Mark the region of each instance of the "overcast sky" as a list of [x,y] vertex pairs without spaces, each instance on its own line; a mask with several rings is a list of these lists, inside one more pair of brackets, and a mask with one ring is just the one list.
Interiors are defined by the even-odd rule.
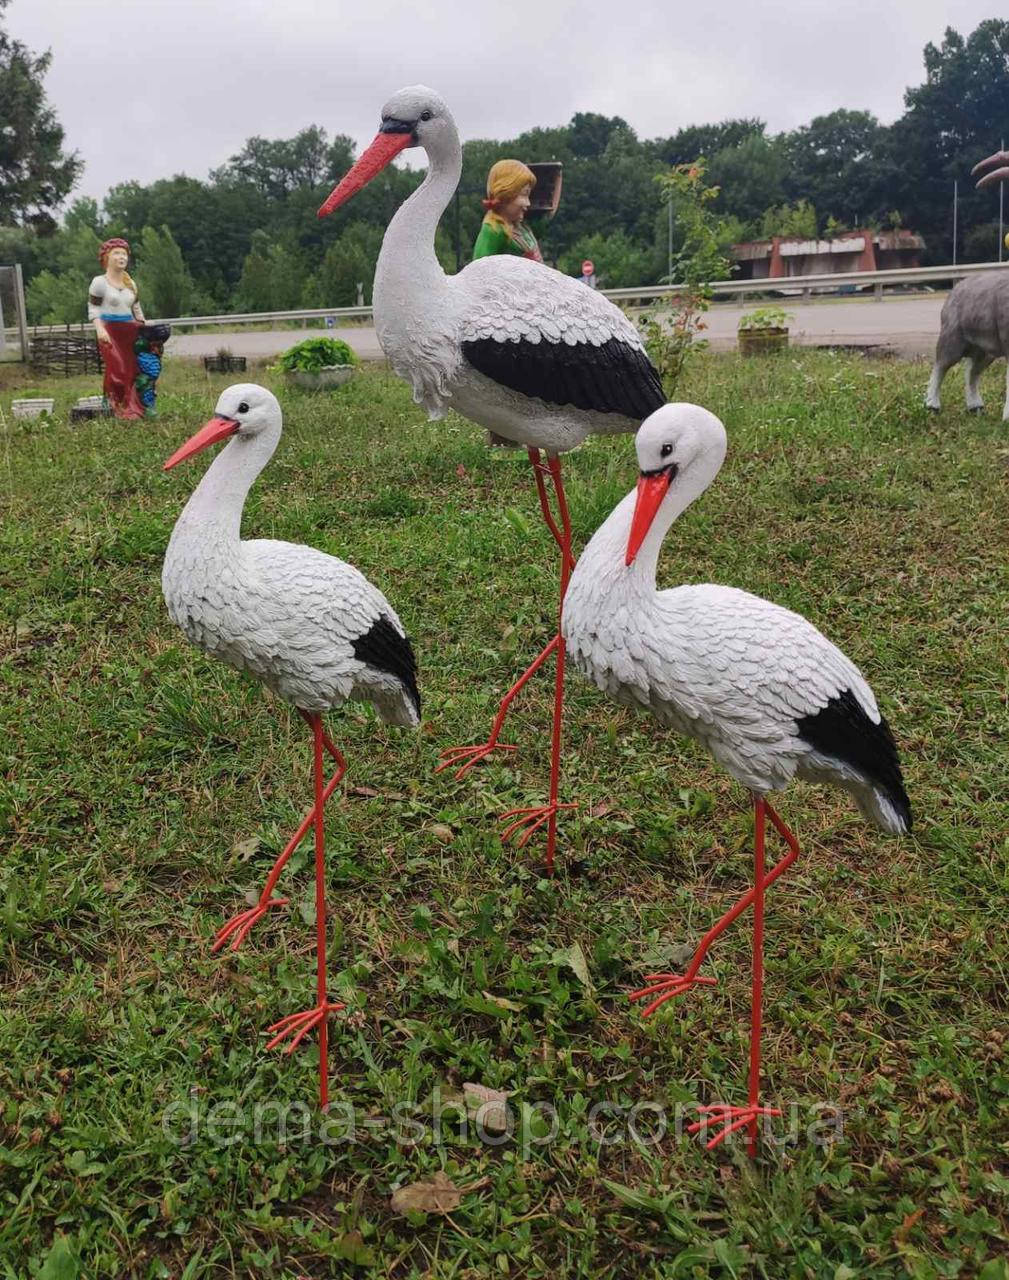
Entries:
[[248,136],[288,137],[312,122],[364,144],[374,135],[383,101],[404,84],[426,82],[448,101],[463,137],[511,137],[529,127],[565,124],[575,112],[587,110],[623,116],[643,138],[671,134],[683,126],[739,116],[761,116],[775,133],[837,108],[870,109],[885,123],[901,114],[903,90],[924,80],[922,49],[951,25],[965,35],[1003,8],[993,0],[739,0],[630,0],[613,4],[556,0],[355,0],[13,0],[4,17],[8,32],[37,51],[51,47],[54,59],[45,85],[68,139],[87,164],[77,193],[100,197],[116,182],[133,179],[146,183],[181,171],[200,178],[234,154]]

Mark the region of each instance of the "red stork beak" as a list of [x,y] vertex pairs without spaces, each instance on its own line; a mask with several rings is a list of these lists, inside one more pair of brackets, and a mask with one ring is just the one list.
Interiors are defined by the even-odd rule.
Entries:
[[408,131],[392,131],[384,127],[316,212],[320,219],[325,217],[348,200],[384,169],[399,152],[415,143],[411,126],[402,126]]
[[637,495],[625,557],[625,565],[630,566],[636,557],[669,488],[672,478],[672,468],[665,468],[659,472],[641,473],[637,485]]
[[189,458],[194,456],[211,445],[236,433],[240,425],[237,420],[221,416],[214,416],[167,460],[163,463],[163,470],[167,471]]

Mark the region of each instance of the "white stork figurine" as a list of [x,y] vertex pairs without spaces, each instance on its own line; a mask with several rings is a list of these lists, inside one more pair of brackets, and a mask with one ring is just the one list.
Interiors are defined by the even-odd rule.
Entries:
[[[400,90],[384,106],[379,134],[318,210],[321,218],[347,201],[406,147],[423,147],[430,161],[427,176],[389,223],[376,269],[373,300],[377,337],[394,370],[412,386],[415,400],[436,420],[451,407],[501,440],[526,447],[534,469],[543,516],[561,551],[561,603],[572,563],[571,534],[558,455],[581,444],[590,434],[631,432],[664,401],[661,384],[635,329],[621,311],[600,294],[542,264],[506,254],[478,259],[450,278],[440,266],[434,248],[436,227],[458,184],[463,157],[456,125],[443,99],[420,84]],[[553,653],[557,659],[549,804],[509,812],[505,839],[522,831],[520,846],[547,823],[547,866],[552,870],[558,808],[558,786],[565,650],[560,631],[503,699],[486,743],[448,750],[440,769],[459,765],[457,778],[495,750],[515,750],[498,739],[510,704],[523,685]],[[553,478],[559,516],[552,515],[544,476]]]
[[[752,903],[754,918],[749,1097],[746,1107],[701,1107],[703,1118],[692,1131],[715,1122],[722,1127],[708,1145],[713,1148],[731,1132],[747,1127],[749,1153],[755,1152],[758,1116],[781,1113],[758,1105],[763,965],[764,892],[798,857],[799,844],[766,799],[769,792],[784,788],[793,777],[834,784],[850,792],[862,813],[890,835],[908,833],[912,819],[893,737],[868,685],[854,664],[802,616],[738,589],[707,583],[656,592],[655,576],[660,549],[670,525],[714,481],[726,452],[726,435],[720,419],[695,404],[669,404],[648,417],[636,437],[639,483],[596,532],[575,568],[566,598],[563,627],[574,663],[602,690],[623,704],[649,711],[660,723],[703,744],[728,773],[752,792],[755,817],[755,885],[705,934],[685,974],[652,974],[631,999],[650,999],[644,1016],[696,985],[713,985],[713,979],[697,975],[711,943]],[[789,853],[766,874],[764,868],[765,814],[789,846]]]
[[[315,830],[317,1002],[311,1009],[285,1017],[268,1029],[276,1034],[266,1047],[277,1047],[289,1036],[288,1053],[317,1025],[320,1045],[320,1106],[328,1103],[327,1017],[345,1006],[327,999],[324,861],[324,805],[346,771],[345,760],[323,728],[322,714],[350,699],[369,701],[383,721],[408,728],[419,724],[420,704],[413,649],[397,616],[383,594],[354,567],[317,549],[275,540],[240,540],[240,526],[246,494],[277,448],[282,428],[281,408],[272,393],[256,384],[237,384],[221,393],[213,418],[163,464],[166,471],[220,440],[230,440],[208,469],[174,526],[163,566],[162,584],[169,615],[193,644],[235,668],[252,672],[278,696],[295,707],[311,727],[314,741],[314,805],[276,861],[256,906],[235,916],[216,933],[215,952],[230,941],[235,950],[266,911],[289,901],[271,894],[285,864],[312,824]],[[324,783],[323,750],[337,763],[334,777]]]

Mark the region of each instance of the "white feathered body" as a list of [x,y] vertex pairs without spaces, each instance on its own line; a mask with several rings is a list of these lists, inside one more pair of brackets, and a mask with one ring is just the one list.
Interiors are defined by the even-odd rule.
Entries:
[[[450,407],[509,443],[561,452],[576,447],[591,434],[635,431],[643,418],[662,402],[661,388],[634,325],[609,300],[575,280],[540,263],[508,254],[476,259],[455,276],[446,276],[434,253],[435,229],[460,177],[461,155],[454,132],[441,152],[434,152],[426,179],[397,212],[387,228],[375,274],[373,304],[377,337],[395,372],[412,386],[415,401],[426,409],[431,419],[441,419]],[[482,344],[494,363],[495,346],[504,361],[526,362],[522,391],[478,370],[466,353],[468,344]],[[573,398],[573,403],[554,403],[557,396]],[[550,400],[536,394],[537,389],[548,390]],[[554,355],[565,369],[552,369]]]
[[401,623],[385,596],[352,565],[314,548],[275,540],[239,540],[241,510],[251,479],[240,472],[248,467],[249,442],[234,439],[213,462],[175,525],[163,564],[162,589],[170,616],[194,645],[238,670],[250,671],[282,699],[308,712],[322,712],[351,699],[370,701],[385,721],[411,727],[419,722],[418,708],[403,680],[355,655],[355,646],[377,626],[392,628],[386,635],[410,649]]
[[646,555],[627,568],[623,560],[636,496],[632,492],[594,535],[576,567],[564,602],[563,630],[573,662],[594,684],[619,703],[649,712],[662,724],[703,744],[734,779],[759,794],[782,789],[795,777],[838,785],[850,791],[863,812],[890,832],[907,828],[888,794],[845,759],[818,751],[800,733],[800,721],[824,711],[832,701],[849,694],[873,727],[882,721],[871,689],[855,665],[801,615],[741,590],[710,583],[655,591],[654,563]]

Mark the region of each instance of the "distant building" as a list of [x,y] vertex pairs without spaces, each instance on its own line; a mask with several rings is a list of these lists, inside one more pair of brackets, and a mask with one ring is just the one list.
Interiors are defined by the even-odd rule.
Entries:
[[896,268],[913,268],[920,265],[920,254],[925,246],[924,239],[916,233],[902,229],[877,231],[863,229],[838,234],[829,239],[810,240],[797,237],[778,237],[733,245],[730,251],[737,268],[732,279],[774,279],[859,271],[872,271]]

